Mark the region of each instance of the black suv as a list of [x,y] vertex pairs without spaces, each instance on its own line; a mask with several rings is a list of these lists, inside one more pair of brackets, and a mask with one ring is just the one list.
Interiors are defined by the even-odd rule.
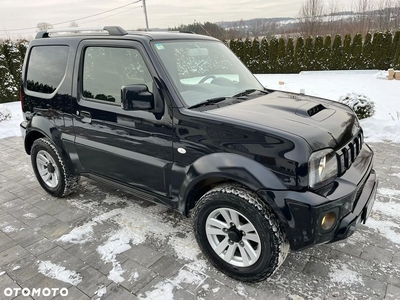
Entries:
[[21,99],[25,120],[21,125],[26,151],[30,155],[34,171],[40,184],[49,194],[60,197],[66,196],[75,190],[81,175],[124,189],[141,198],[163,204],[187,215],[192,211],[195,233],[198,243],[213,265],[231,277],[245,281],[258,281],[269,277],[284,261],[289,250],[300,250],[314,245],[342,240],[351,235],[359,224],[366,221],[375,199],[377,181],[373,166],[373,152],[363,141],[363,133],[356,116],[350,108],[335,102],[303,95],[266,90],[231,51],[221,42],[213,38],[189,33],[167,32],[127,32],[119,27],[104,27],[100,33],[61,34],[55,30],[40,32],[30,44],[24,64]]

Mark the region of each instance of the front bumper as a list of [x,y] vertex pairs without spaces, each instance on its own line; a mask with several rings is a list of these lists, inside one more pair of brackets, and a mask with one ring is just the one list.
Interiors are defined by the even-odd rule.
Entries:
[[[258,191],[259,196],[273,208],[284,227],[292,250],[300,250],[318,244],[329,243],[344,239],[353,234],[358,226],[366,221],[374,204],[378,182],[376,174],[373,168],[373,151],[365,144],[359,155],[351,167],[343,176],[339,177],[328,187],[324,190],[317,193],[309,191],[304,192],[288,191],[278,191],[262,190]],[[322,216],[331,211],[335,212],[337,216],[337,221],[330,231],[323,231],[321,227],[321,222]]]
[[334,239],[329,242],[333,242],[342,240],[348,237],[354,233],[356,229],[361,223],[365,224],[368,217],[372,209],[376,197],[376,193],[378,186],[378,182],[376,174],[374,170],[372,170],[368,178],[362,191],[358,201],[353,211],[343,218],[337,226]]

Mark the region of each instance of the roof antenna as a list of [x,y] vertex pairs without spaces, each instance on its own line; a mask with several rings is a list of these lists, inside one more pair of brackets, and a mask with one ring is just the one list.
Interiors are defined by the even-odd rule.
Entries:
[[213,36],[198,22],[194,19],[195,23],[196,23],[211,37]]

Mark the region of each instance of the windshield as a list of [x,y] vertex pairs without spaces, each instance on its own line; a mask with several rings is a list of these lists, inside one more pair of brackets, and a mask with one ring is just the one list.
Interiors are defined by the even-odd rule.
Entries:
[[191,41],[172,41],[154,42],[153,46],[164,66],[185,103],[190,107],[210,99],[225,97],[231,97],[247,90],[263,90],[263,87],[242,63],[223,43],[214,41]]

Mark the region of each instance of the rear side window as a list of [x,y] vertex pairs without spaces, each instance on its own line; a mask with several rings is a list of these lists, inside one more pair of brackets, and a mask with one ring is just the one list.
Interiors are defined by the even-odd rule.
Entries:
[[53,93],[59,86],[65,74],[67,65],[69,50],[69,46],[37,46],[32,48],[29,58],[27,77],[27,89],[31,91],[47,94]]

